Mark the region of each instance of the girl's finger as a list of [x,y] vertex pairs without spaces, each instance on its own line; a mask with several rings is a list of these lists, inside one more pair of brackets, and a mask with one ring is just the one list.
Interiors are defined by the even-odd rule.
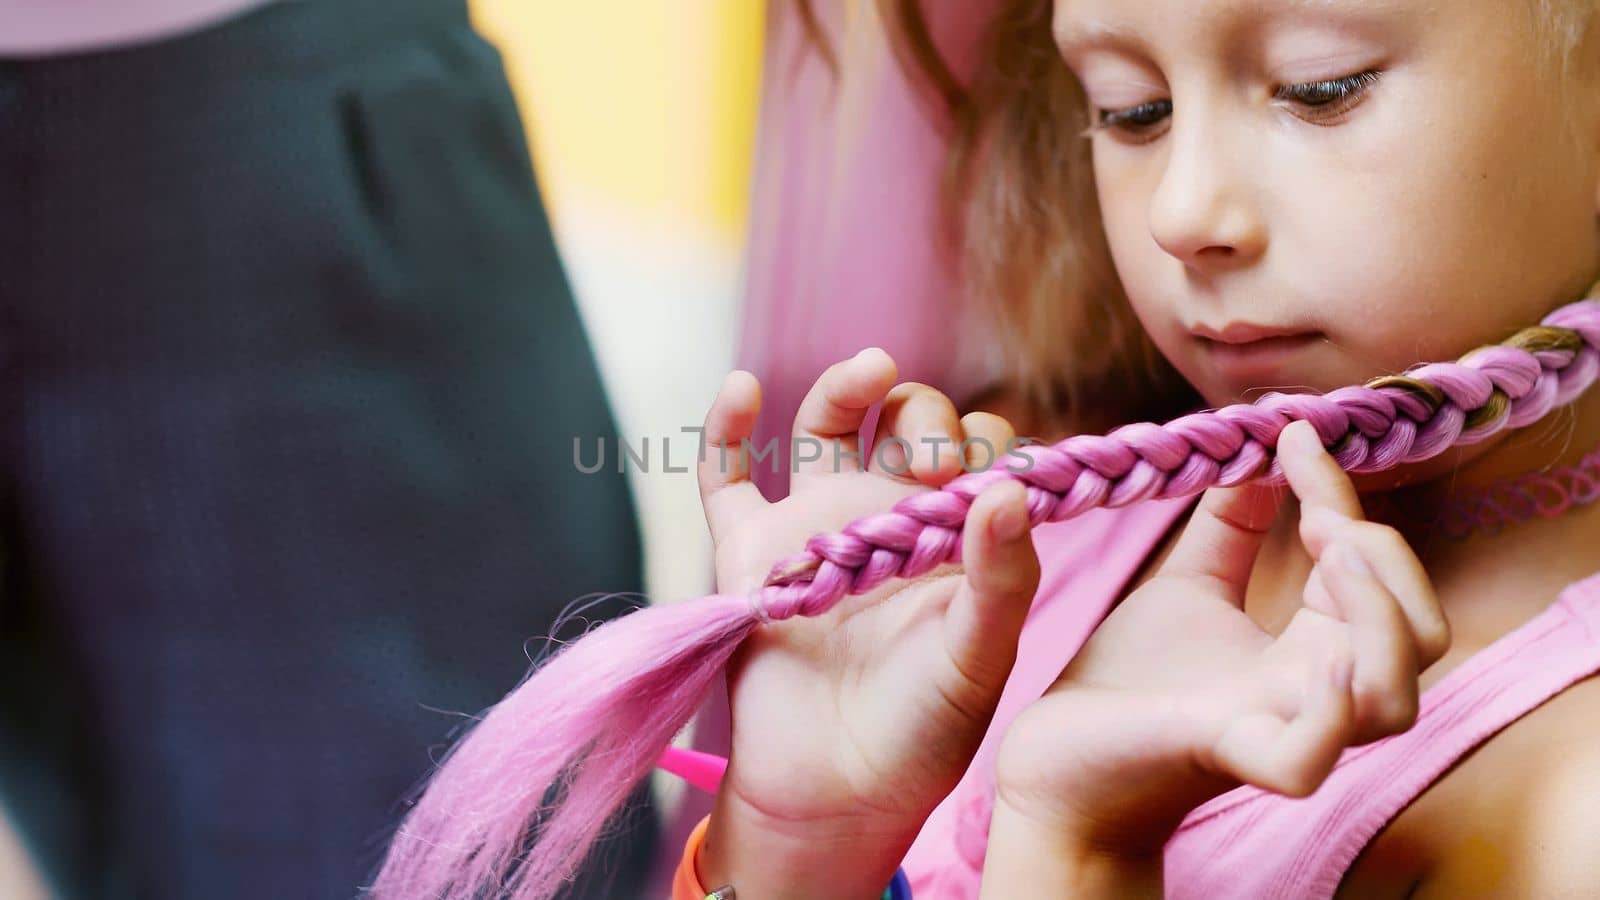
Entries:
[[962,473],[962,462],[959,449],[965,437],[953,402],[941,392],[926,384],[907,382],[894,386],[885,398],[875,434],[868,469],[933,486],[941,485]]
[[1414,638],[1418,665],[1424,669],[1443,656],[1451,644],[1451,631],[1426,570],[1413,549],[1398,531],[1382,524],[1351,519],[1320,509],[1302,518],[1300,529],[1302,539],[1313,558],[1319,558],[1327,547],[1336,543],[1353,545],[1374,571],[1378,579],[1398,601]]
[[1010,422],[1002,416],[987,412],[973,412],[962,417],[960,421],[961,429],[966,436],[962,455],[967,471],[980,471],[997,466],[1004,466],[1014,460],[1007,455],[1016,445],[1016,431]]
[[1242,608],[1251,572],[1266,535],[1286,495],[1285,491],[1254,483],[1227,488],[1212,488],[1205,493],[1161,570],[1161,574],[1216,579],[1232,603]]
[[883,399],[895,382],[897,371],[894,361],[881,348],[868,348],[850,359],[833,364],[818,378],[802,401],[793,424],[793,488],[798,491],[804,482],[823,474],[862,470],[859,433],[871,406]]
[[749,477],[749,438],[753,432],[761,401],[760,384],[751,373],[736,369],[727,375],[704,421],[701,452],[697,458],[697,479],[703,508],[714,542],[754,511],[766,506],[766,501]]
[[1288,796],[1303,797],[1312,793],[1322,783],[1348,744],[1353,722],[1353,703],[1351,695],[1352,665],[1348,657],[1336,655],[1313,669],[1300,710],[1287,722],[1268,711],[1248,712],[1229,724],[1211,750],[1215,764],[1224,772],[1241,781]]
[[1277,456],[1292,490],[1299,499],[1302,511],[1318,508],[1324,508],[1351,518],[1362,519],[1364,514],[1353,482],[1326,450],[1313,426],[1304,421],[1294,421],[1281,431],[1277,442]]
[[984,490],[973,502],[964,527],[962,553],[964,575],[946,612],[944,623],[947,650],[953,666],[951,690],[989,699],[990,704],[998,698],[1014,663],[1019,634],[1039,584],[1040,566],[1031,535],[1025,490],[1019,482],[1007,479]]
[[1358,549],[1349,543],[1334,544],[1316,565],[1322,582],[1341,619],[1348,624],[1354,667],[1352,690],[1355,726],[1352,743],[1360,744],[1402,731],[1414,724],[1418,705],[1418,668],[1416,640],[1397,600],[1376,576]]

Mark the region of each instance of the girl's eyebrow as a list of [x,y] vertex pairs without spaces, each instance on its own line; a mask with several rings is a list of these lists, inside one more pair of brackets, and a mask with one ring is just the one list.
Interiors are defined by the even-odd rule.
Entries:
[[1063,53],[1095,47],[1141,47],[1143,43],[1136,30],[1125,25],[1108,23],[1100,21],[1082,21],[1063,26],[1053,26],[1052,33],[1055,43]]
[[[1247,9],[1234,9],[1226,14],[1241,16],[1240,22],[1254,29],[1269,27],[1280,20],[1294,16],[1309,17],[1331,23],[1349,23],[1370,20],[1396,8],[1394,0],[1258,0]],[[1137,30],[1125,24],[1094,20],[1080,20],[1052,24],[1052,35],[1062,54],[1096,48],[1140,49],[1147,44]]]

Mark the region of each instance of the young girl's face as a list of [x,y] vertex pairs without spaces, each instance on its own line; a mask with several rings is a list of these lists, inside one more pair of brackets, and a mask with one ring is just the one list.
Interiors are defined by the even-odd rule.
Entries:
[[1562,71],[1555,33],[1527,0],[1057,0],[1054,28],[1064,58],[1084,87],[1090,107],[1094,169],[1107,238],[1129,300],[1158,347],[1213,406],[1254,398],[1263,389],[1323,391],[1493,343],[1583,292],[1600,271],[1600,140],[1587,64],[1575,58],[1571,75]]

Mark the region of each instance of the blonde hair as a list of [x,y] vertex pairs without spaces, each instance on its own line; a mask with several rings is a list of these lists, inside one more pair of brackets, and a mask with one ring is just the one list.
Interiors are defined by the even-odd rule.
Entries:
[[1127,302],[1102,229],[1088,142],[1078,136],[1089,123],[1086,98],[1055,46],[1050,27],[1053,6],[1050,0],[1001,0],[980,41],[975,67],[964,85],[953,76],[931,43],[918,0],[881,0],[902,65],[921,77],[945,112],[951,134],[945,210],[958,255],[960,287],[967,309],[983,319],[1002,351],[998,354],[1002,387],[1029,410],[1028,417],[1040,423],[1108,425],[1135,419],[1161,420],[1199,404],[1194,391],[1155,348]]
[[[985,320],[1000,348],[1002,389],[1024,403],[1040,421],[1082,423],[1166,418],[1198,405],[1198,396],[1151,343],[1128,303],[1113,264],[1100,219],[1088,142],[1078,136],[1089,123],[1089,110],[1080,85],[1061,59],[1051,34],[1052,0],[997,0],[969,79],[957,78],[932,40],[921,0],[877,0],[902,68],[917,81],[949,127],[949,161],[944,189],[946,232],[957,254],[961,290],[968,309]],[[1533,25],[1548,37],[1549,58],[1565,73],[1592,23],[1595,0],[1531,0]],[[808,0],[795,0],[821,51],[828,53]]]

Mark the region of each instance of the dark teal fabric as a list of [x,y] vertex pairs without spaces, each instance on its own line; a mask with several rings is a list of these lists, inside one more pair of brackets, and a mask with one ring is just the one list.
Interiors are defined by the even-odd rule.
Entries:
[[[498,54],[469,27],[461,0],[314,0],[277,4],[199,33],[138,47],[56,58],[0,61],[0,450],[5,578],[0,604],[0,793],[68,897],[173,900],[348,898],[369,878],[413,788],[462,722],[518,683],[537,639],[566,604],[592,591],[638,592],[642,578],[633,503],[618,473],[579,474],[572,462],[573,437],[615,439],[615,427],[550,234]],[[583,881],[574,897],[636,897],[656,829],[644,807],[591,869],[616,881]]]

